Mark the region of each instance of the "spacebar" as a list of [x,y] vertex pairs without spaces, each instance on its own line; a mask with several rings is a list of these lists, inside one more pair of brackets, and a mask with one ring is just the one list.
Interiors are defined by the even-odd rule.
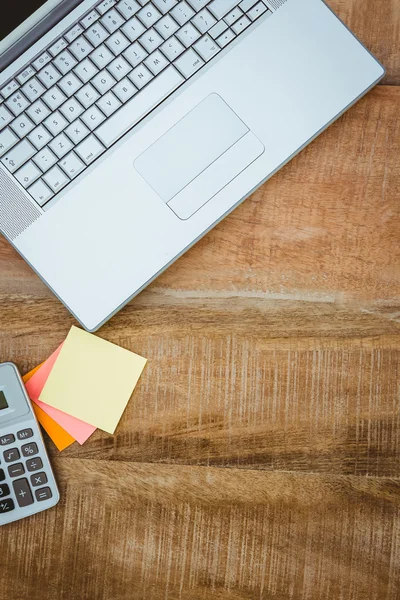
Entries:
[[151,111],[176,88],[185,81],[184,79],[173,66],[170,66],[159,75],[141,91],[139,92],[119,110],[112,116],[105,121],[94,133],[106,147],[109,147]]

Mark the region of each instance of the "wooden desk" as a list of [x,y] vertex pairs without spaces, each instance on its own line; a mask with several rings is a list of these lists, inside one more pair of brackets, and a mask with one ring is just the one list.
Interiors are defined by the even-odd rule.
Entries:
[[[83,447],[74,445],[60,456],[49,443],[63,498],[56,509],[0,530],[0,600],[156,600],[160,599],[391,600],[400,599],[400,201],[400,4],[394,0],[331,0],[331,6],[389,69],[385,81],[278,174],[99,332],[102,337],[148,356],[149,364],[114,438],[99,432]],[[0,243],[0,359],[16,361],[23,373],[47,357],[63,339],[74,320],[3,239]]]

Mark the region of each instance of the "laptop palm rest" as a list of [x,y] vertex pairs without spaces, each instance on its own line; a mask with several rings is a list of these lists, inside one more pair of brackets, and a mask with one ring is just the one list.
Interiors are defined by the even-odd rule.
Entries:
[[206,98],[137,158],[134,164],[136,170],[180,219],[186,220],[208,202],[264,152],[264,146],[218,94],[213,93]]

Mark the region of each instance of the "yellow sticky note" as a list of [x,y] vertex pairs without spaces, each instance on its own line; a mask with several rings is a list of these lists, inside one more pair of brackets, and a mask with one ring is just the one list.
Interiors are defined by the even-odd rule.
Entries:
[[112,434],[115,430],[147,361],[142,357],[73,326],[68,334],[58,358],[49,376],[40,396],[40,400],[83,421]]

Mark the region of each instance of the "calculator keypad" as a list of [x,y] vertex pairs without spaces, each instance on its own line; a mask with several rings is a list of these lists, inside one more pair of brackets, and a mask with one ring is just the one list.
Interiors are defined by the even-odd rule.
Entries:
[[25,445],[21,447],[22,455],[25,457],[29,457],[34,455],[38,453],[38,447],[36,443],[32,442],[30,443]]
[[31,475],[30,479],[32,487],[37,487],[46,484],[48,480],[45,472],[42,472],[37,474]]
[[2,498],[8,496],[10,493],[10,489],[8,485],[6,484],[0,484],[0,498]]
[[20,458],[20,454],[18,449],[17,448],[13,448],[13,449],[8,450],[3,453],[4,459],[6,463],[14,462]]
[[31,505],[34,501],[30,487],[27,479],[22,479],[14,480],[13,484],[14,492],[17,499],[17,502],[20,507],[25,507]]
[[43,466],[42,460],[38,457],[37,458],[26,461],[26,466],[28,471],[31,472],[36,471],[42,468]]
[[50,487],[46,487],[35,491],[35,494],[37,501],[43,501],[52,498],[52,493]]
[[23,430],[22,430],[17,433],[17,436],[19,440],[24,440],[29,438],[33,436],[33,432],[32,429],[28,428]]
[[13,478],[22,475],[26,472],[22,463],[17,463],[7,468],[9,469],[8,470],[9,476]]
[[14,502],[11,498],[9,498],[5,500],[0,500],[0,514],[8,512],[14,510],[15,507]]
[[15,436],[11,434],[9,434],[1,437],[0,438],[0,445],[3,446],[8,445],[14,442],[15,440]]

